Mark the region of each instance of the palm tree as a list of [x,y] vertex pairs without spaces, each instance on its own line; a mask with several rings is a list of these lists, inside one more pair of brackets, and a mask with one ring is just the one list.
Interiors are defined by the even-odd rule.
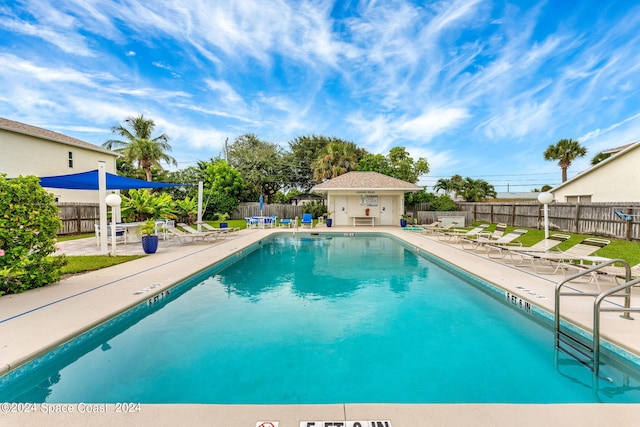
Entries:
[[489,198],[495,198],[497,195],[493,185],[482,179],[474,179],[466,177],[463,182],[460,190],[460,194],[467,202],[479,202]]
[[349,143],[345,143],[331,142],[322,151],[321,155],[311,164],[313,171],[315,182],[321,182],[325,180],[334,178],[348,172],[356,169],[358,165],[358,159],[353,146]]
[[549,146],[544,153],[544,160],[557,160],[562,172],[562,182],[567,181],[567,169],[576,158],[585,156],[587,152],[586,148],[581,146],[577,140],[569,139],[561,139],[558,143]]
[[155,128],[155,122],[151,119],[145,119],[143,115],[136,117],[128,117],[124,122],[124,126],[120,125],[112,127],[112,132],[116,133],[125,138],[125,140],[108,140],[102,146],[122,154],[125,160],[132,164],[137,162],[139,167],[144,170],[147,181],[152,182],[152,177],[151,168],[155,166],[161,169],[160,161],[177,166],[176,160],[165,152],[171,152],[171,147],[168,142],[169,137],[164,133],[154,138],[151,137]]
[[463,184],[463,180],[461,176],[456,174],[449,179],[445,178],[440,178],[436,183],[433,188],[435,192],[442,191],[446,194],[450,196],[457,195],[461,189]]

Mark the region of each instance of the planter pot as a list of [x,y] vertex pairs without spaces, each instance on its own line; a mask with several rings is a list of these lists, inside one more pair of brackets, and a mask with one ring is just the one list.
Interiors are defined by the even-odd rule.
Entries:
[[332,227],[332,220],[331,218],[327,218],[326,221],[326,226],[328,227]]
[[157,251],[158,243],[159,240],[157,235],[152,235],[150,236],[142,236],[141,240],[143,249],[146,254],[152,254],[156,252]]
[[402,228],[403,226],[403,228],[407,226],[407,221],[404,219],[400,219],[400,224]]
[[219,224],[219,228],[228,228],[228,223],[226,222],[220,222]]

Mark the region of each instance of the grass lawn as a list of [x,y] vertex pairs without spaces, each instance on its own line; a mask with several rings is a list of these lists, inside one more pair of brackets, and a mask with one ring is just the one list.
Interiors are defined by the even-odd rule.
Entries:
[[62,269],[61,272],[63,275],[68,274],[75,274],[84,272],[97,270],[103,268],[108,267],[141,258],[145,255],[116,256],[116,257],[105,255],[95,255],[93,256],[65,256],[67,263]]
[[[72,256],[66,255],[67,265],[60,270],[63,275],[70,274],[76,274],[100,269],[127,262],[143,257],[144,255],[120,256],[101,255],[85,256]],[[64,236],[58,236],[58,241],[65,241],[81,239],[96,236],[92,233]],[[227,222],[229,227],[238,227],[242,229],[246,228],[246,222],[243,220],[228,220]],[[214,227],[219,227],[219,221],[206,221]]]

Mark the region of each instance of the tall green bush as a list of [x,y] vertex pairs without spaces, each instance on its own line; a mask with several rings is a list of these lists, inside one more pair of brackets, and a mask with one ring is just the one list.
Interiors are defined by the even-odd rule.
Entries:
[[145,221],[149,219],[174,218],[174,203],[171,195],[164,193],[152,193],[146,189],[139,189],[141,190],[132,189],[125,195],[122,196],[121,214],[124,222],[130,222]]
[[176,200],[174,203],[174,209],[175,217],[179,222],[183,222],[188,224],[192,224],[196,222],[198,211],[198,204],[197,200],[187,197],[183,200]]
[[4,174],[0,174],[0,252],[0,295],[8,293],[17,293],[58,281],[60,277],[60,270],[66,261],[63,256],[49,256],[55,252],[56,233],[61,224],[53,195],[42,188],[37,177],[29,176],[8,180]]
[[313,200],[303,205],[303,213],[311,213],[313,218],[318,218],[319,216],[323,216],[327,209],[323,201],[319,200]]

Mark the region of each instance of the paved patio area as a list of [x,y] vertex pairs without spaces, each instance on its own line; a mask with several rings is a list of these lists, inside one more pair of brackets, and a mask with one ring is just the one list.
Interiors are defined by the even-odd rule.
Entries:
[[[294,232],[290,230],[255,229],[242,231],[235,236],[209,243],[181,244],[175,239],[161,240],[158,253],[113,267],[71,277],[50,286],[0,298],[0,373],[5,372],[108,319],[218,261],[275,232]],[[605,424],[621,426],[637,425],[640,414],[640,405],[370,405],[352,404],[318,405],[144,405],[139,413],[115,413],[113,404],[105,413],[90,414],[77,412],[62,414],[45,414],[40,406],[35,414],[0,413],[0,425],[174,425],[178,424],[234,427],[257,426],[263,421],[279,421],[279,427],[299,427],[302,420],[390,420],[393,427],[486,425],[491,426],[513,426],[566,425],[598,426]],[[464,250],[459,246],[395,227],[338,227],[328,228],[321,226],[311,231],[344,233],[377,231],[390,234],[476,275],[532,303],[553,311],[553,290],[561,275],[539,275],[500,261],[487,259],[485,255]],[[616,314],[603,315],[603,337],[640,355],[640,320],[631,321],[622,319]],[[591,328],[590,302],[582,300],[563,303],[567,316],[582,327]],[[98,254],[99,250],[94,239],[63,242],[63,254]],[[141,244],[116,245],[117,255],[142,254]],[[634,295],[634,305],[640,305],[638,297]]]

